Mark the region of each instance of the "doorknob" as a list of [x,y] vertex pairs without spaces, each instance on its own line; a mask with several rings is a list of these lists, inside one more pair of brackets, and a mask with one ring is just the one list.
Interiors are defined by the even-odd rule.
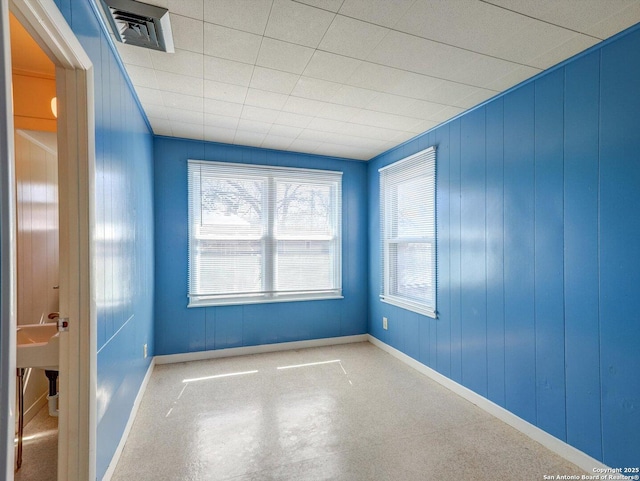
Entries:
[[57,327],[59,332],[63,332],[68,331],[69,322],[69,318],[67,317],[60,317],[60,313],[58,312],[53,312],[48,315],[48,319],[54,320],[52,319],[57,319]]

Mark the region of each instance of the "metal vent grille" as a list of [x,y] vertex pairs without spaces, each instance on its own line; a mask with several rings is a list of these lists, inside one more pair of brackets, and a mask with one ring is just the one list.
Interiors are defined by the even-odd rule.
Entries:
[[161,51],[174,52],[174,47],[168,10],[133,0],[101,0],[105,14],[117,39],[123,43]]

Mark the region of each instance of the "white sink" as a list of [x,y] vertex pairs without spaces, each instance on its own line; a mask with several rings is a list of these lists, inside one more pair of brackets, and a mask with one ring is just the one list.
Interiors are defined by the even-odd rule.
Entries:
[[42,324],[37,324],[19,325],[17,331],[17,368],[36,368],[52,370],[58,370],[59,360],[59,335],[56,323],[46,323]]

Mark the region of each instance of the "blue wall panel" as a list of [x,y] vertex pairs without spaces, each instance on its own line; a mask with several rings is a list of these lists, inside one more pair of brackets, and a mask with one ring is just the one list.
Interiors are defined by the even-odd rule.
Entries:
[[437,297],[439,317],[434,321],[436,325],[435,347],[436,351],[436,363],[432,366],[444,375],[449,376],[451,372],[451,327],[449,322],[451,309],[451,294],[450,290],[451,280],[450,251],[450,200],[449,123],[435,132],[436,136],[435,144],[437,148],[437,199],[436,203],[437,207],[436,217],[437,229]]
[[58,0],[57,4],[93,63],[96,141],[95,198],[96,212],[93,254],[97,316],[98,377],[97,382],[97,477],[102,478],[120,441],[135,399],[151,359],[143,359],[143,345],[148,344],[149,354],[153,355],[154,244],[153,239],[153,152],[152,135],[120,68],[118,62],[91,2]]
[[[367,257],[367,216],[365,208],[367,189],[366,181],[367,167],[364,163],[323,157],[212,143],[157,137],[154,142],[155,162],[155,215],[156,277],[155,326],[156,354],[170,354],[361,334],[367,332],[367,308],[366,287],[368,268]],[[308,168],[338,170],[343,172],[343,299],[335,300],[261,304],[238,306],[187,308],[187,265],[188,261],[187,194],[187,159],[228,161]]]
[[[443,125],[369,161],[369,231],[371,238],[369,256],[369,333],[502,406],[558,438],[613,467],[640,466],[640,317],[640,241],[640,134],[640,26],[635,28]],[[378,169],[432,144],[438,145],[437,166],[438,319],[418,316],[418,356],[415,347],[416,318],[399,308],[379,302],[380,266],[379,229]],[[381,330],[379,317],[389,316],[389,331]]]
[[528,84],[504,96],[504,180],[505,202],[504,235],[505,327],[505,380],[506,408],[531,423],[536,424],[534,296],[534,84]]
[[567,442],[597,459],[602,459],[599,323],[598,198],[599,152],[598,154],[600,52],[595,52],[578,60],[565,68],[565,122],[564,173],[565,191],[573,193],[564,198],[564,248],[565,329]]
[[461,275],[461,195],[460,187],[461,177],[461,126],[459,120],[455,120],[450,123],[450,148],[449,177],[449,205],[450,209],[449,224],[449,246],[450,258],[449,262],[450,270],[450,304],[451,316],[450,320],[451,370],[451,378],[457,382],[462,382],[461,293],[462,282]]
[[461,315],[462,365],[462,384],[483,396],[487,397],[487,332],[486,309],[486,234],[485,230],[486,204],[486,154],[485,141],[486,137],[485,108],[479,108],[461,118],[461,212],[460,216],[461,222],[461,290],[460,295]]
[[487,346],[488,398],[500,406],[505,406],[505,335],[504,302],[504,202],[503,113],[503,99],[499,98],[486,106],[486,221],[487,309]]
[[640,466],[640,305],[640,136],[637,131],[640,121],[640,33],[636,31],[620,41],[604,47],[601,55],[600,116],[600,308],[603,454],[605,463],[615,466]]
[[564,70],[557,70],[535,81],[535,285],[535,307],[536,387],[536,409],[538,426],[562,440],[566,440],[565,415],[564,332],[563,267],[564,242],[563,217],[564,212],[563,157],[564,124],[563,110]]

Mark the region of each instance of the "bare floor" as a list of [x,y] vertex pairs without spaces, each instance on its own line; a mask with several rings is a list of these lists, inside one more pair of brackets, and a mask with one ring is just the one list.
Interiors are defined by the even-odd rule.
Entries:
[[542,480],[545,475],[586,474],[580,469],[369,343],[355,344],[156,366],[114,476],[113,481],[174,480],[439,480]]
[[15,481],[55,481],[57,477],[57,449],[58,429],[57,418],[49,416],[46,404],[25,427],[23,441],[23,455],[22,466],[14,475]]

